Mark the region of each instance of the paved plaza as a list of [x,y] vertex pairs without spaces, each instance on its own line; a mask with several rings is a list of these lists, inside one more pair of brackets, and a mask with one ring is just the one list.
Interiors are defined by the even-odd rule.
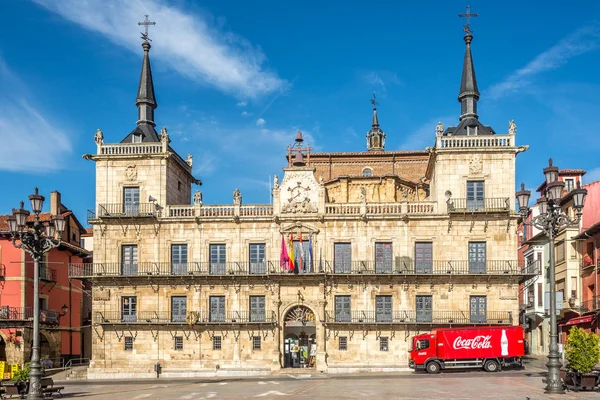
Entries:
[[114,382],[98,381],[65,381],[65,398],[84,398],[96,400],[145,400],[166,399],[189,400],[212,399],[358,399],[366,398],[377,399],[579,399],[600,399],[600,393],[588,392],[570,392],[560,396],[548,396],[543,393],[544,360],[530,360],[522,370],[509,370],[496,373],[488,373],[476,371],[456,372],[448,372],[437,375],[417,373],[327,375],[308,373],[280,374],[259,378],[247,378],[168,380],[164,379],[143,381],[118,381]]

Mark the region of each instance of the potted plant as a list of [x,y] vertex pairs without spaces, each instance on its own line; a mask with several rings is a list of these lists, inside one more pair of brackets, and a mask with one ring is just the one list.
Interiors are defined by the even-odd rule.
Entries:
[[576,326],[571,328],[565,347],[565,355],[568,362],[568,369],[573,377],[574,385],[579,388],[584,387],[587,389],[593,389],[597,383],[597,374],[590,373],[594,367],[600,360],[600,336],[593,333],[589,333],[582,329]]
[[20,394],[24,394],[28,393],[29,385],[30,363],[26,363],[23,368],[14,372],[11,381],[14,381],[15,386],[17,387]]

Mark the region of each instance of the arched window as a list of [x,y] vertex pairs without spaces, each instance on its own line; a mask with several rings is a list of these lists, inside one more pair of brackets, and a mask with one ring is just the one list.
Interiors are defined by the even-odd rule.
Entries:
[[363,177],[371,177],[373,174],[373,172],[371,168],[364,168],[363,171]]

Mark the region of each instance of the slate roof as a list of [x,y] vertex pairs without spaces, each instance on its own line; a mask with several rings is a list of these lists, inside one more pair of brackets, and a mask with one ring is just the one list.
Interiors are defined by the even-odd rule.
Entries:
[[156,142],[160,142],[160,136],[156,131],[153,126],[146,124],[139,125],[120,142],[123,143],[132,143],[133,141],[132,135],[141,135],[142,141],[144,143]]

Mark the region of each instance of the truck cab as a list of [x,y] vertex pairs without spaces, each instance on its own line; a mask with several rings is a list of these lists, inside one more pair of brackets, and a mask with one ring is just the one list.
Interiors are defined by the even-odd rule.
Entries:
[[434,334],[422,334],[413,337],[412,341],[409,348],[409,367],[416,370],[420,369],[424,369],[428,359],[436,358],[436,340]]

